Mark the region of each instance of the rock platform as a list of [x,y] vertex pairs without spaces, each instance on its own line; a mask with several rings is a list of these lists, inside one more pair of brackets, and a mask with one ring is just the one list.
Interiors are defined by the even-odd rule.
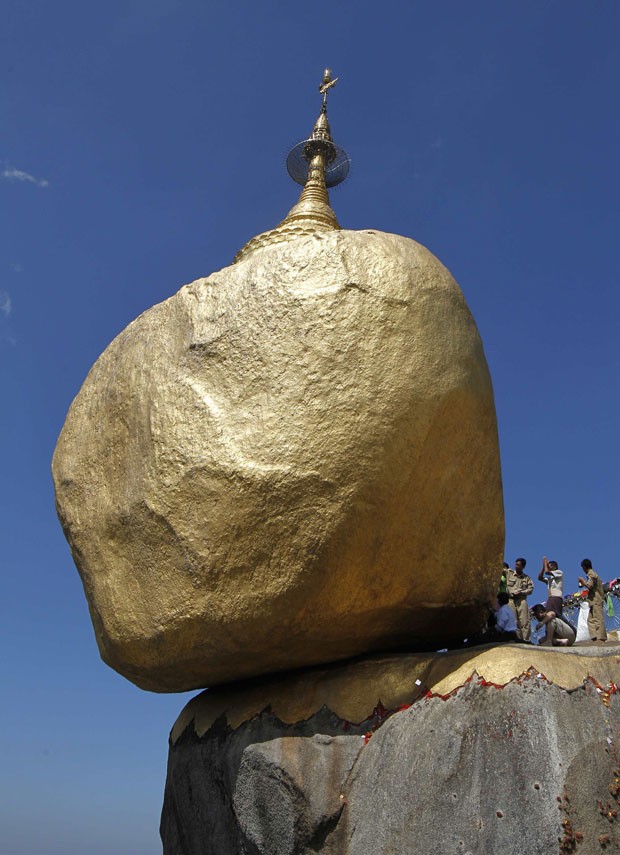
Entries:
[[274,855],[322,853],[333,855],[406,855],[438,852],[470,855],[617,851],[620,845],[617,815],[620,792],[620,645],[559,650],[520,645],[488,646],[439,654],[405,654],[367,657],[343,664],[300,671],[203,692],[186,706],[173,728],[161,828],[165,855]]

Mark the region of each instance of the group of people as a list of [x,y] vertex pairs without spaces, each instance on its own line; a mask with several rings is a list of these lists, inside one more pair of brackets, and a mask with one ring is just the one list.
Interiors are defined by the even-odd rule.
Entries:
[[[531,577],[524,572],[527,562],[525,558],[516,558],[514,569],[504,562],[497,598],[499,608],[495,611],[490,632],[492,639],[498,641],[517,641],[531,643],[532,615],[536,621],[536,630],[544,630],[544,636],[539,643],[548,646],[571,646],[576,641],[576,628],[563,616],[564,576],[556,561],[549,561],[545,555],[537,579],[548,586],[548,595],[545,603],[538,603],[530,610],[526,598],[533,593],[534,583]],[[579,587],[586,587],[589,607],[588,620],[588,629],[591,641],[607,641],[607,636],[604,619],[604,594],[603,583],[593,568],[590,559],[582,559],[581,566],[584,575],[578,578]]]

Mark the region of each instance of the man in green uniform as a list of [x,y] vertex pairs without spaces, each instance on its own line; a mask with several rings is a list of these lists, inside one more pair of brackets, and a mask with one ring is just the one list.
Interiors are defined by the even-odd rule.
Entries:
[[525,558],[518,558],[515,562],[515,570],[507,568],[507,591],[510,597],[510,605],[515,614],[517,625],[517,634],[522,641],[529,642],[531,637],[531,626],[529,610],[527,603],[527,596],[533,592],[534,584],[531,578],[523,572],[527,562]]
[[588,589],[589,614],[588,617],[588,628],[591,640],[596,641],[607,641],[607,634],[605,626],[603,606],[604,604],[604,595],[603,584],[599,576],[592,568],[592,563],[588,558],[581,561],[581,567],[586,574],[586,578],[578,577],[578,583]]

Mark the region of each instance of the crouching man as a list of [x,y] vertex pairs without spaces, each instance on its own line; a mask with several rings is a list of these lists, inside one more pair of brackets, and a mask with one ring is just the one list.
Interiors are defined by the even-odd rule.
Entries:
[[548,611],[543,604],[538,604],[533,607],[532,611],[537,622],[536,629],[539,630],[545,627],[545,638],[540,641],[540,645],[549,646],[571,646],[575,643],[576,635],[575,630],[571,624],[551,610]]

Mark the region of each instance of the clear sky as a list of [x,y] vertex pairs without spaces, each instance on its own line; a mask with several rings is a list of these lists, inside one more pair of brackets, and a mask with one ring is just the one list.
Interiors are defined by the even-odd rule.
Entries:
[[277,225],[299,195],[282,166],[289,147],[308,134],[318,111],[317,87],[326,64],[341,78],[329,103],[333,136],[352,156],[351,176],[331,197],[344,228],[373,228],[411,236],[428,247],[453,271],[478,322],[494,382],[502,453],[507,531],[506,558],[524,555],[535,573],[544,554],[559,561],[574,589],[579,561],[587,555],[606,580],[619,574],[619,266],[618,262],[620,3],[559,0],[346,3],[222,2],[215,0],[4,1],[0,31],[0,201],[0,361],[1,381],[3,632],[1,728],[0,851],[7,855],[152,855],[160,851],[158,830],[169,728],[188,697],[142,693],[100,662],[77,572],[55,515],[49,461],[69,404],[99,353],[137,315],[190,281],[226,266],[248,237]]

